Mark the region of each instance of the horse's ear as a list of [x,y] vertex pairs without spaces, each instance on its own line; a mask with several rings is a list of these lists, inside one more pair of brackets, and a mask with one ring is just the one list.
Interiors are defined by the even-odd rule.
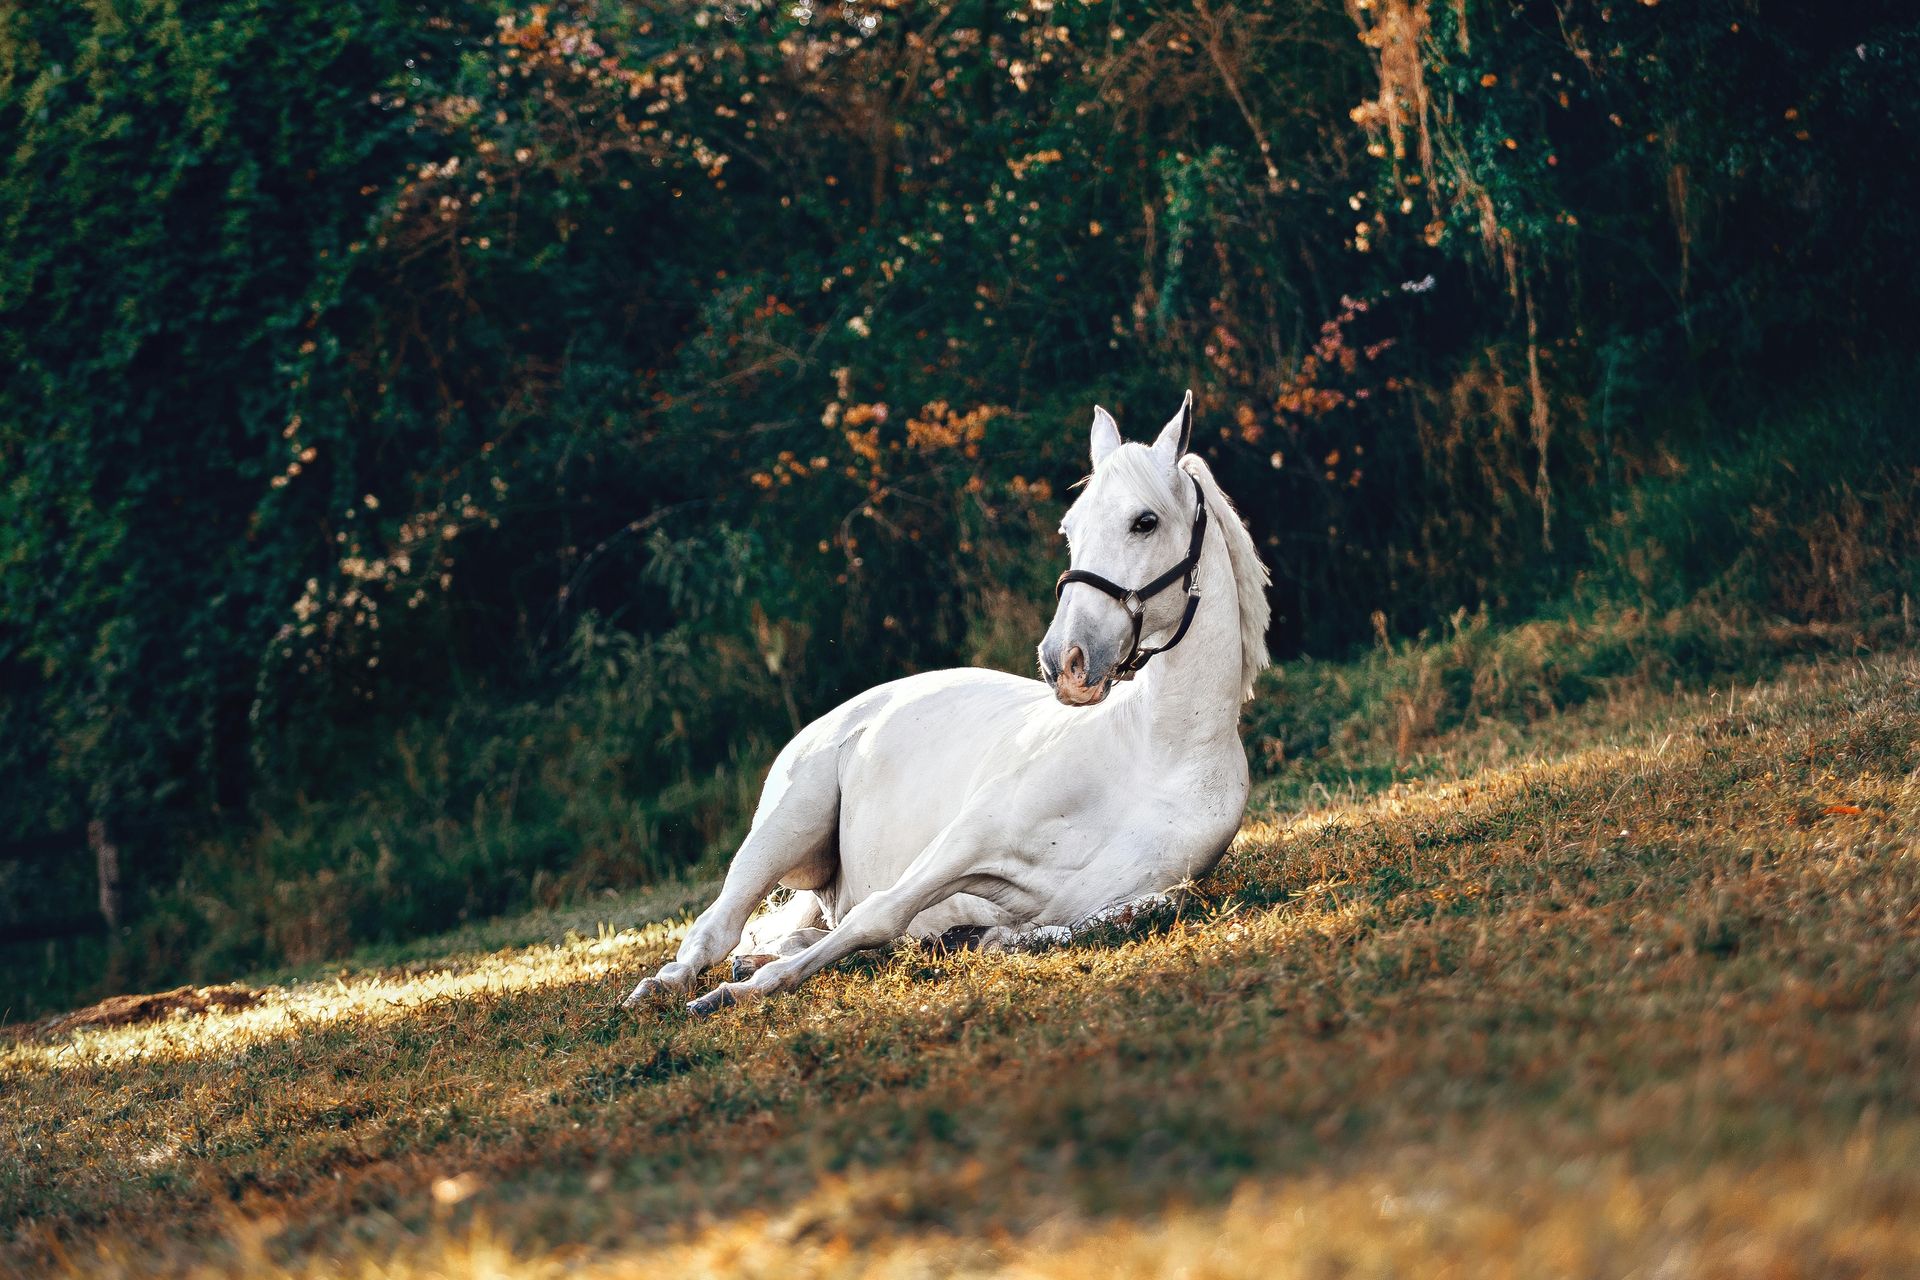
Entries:
[[1189,451],[1192,430],[1193,408],[1193,394],[1189,388],[1179,410],[1167,423],[1152,446],[1154,453],[1170,471],[1176,467],[1180,458]]
[[1103,407],[1096,405],[1091,433],[1091,444],[1090,448],[1092,465],[1097,469],[1107,455],[1121,444],[1120,432],[1113,418]]

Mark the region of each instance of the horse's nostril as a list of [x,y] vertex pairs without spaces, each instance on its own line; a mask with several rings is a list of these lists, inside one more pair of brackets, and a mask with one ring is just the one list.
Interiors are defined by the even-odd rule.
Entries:
[[1071,677],[1078,682],[1084,682],[1086,671],[1086,661],[1084,653],[1079,646],[1073,646],[1067,652],[1064,659],[1063,674]]

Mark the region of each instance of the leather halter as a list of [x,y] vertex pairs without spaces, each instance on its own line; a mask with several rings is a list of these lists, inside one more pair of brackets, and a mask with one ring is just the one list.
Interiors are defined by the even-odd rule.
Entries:
[[[1132,622],[1132,639],[1127,657],[1115,666],[1108,679],[1115,682],[1131,680],[1150,658],[1176,647],[1188,632],[1201,601],[1197,578],[1207,520],[1205,498],[1198,481],[1189,476],[1195,490],[1196,510],[1188,551],[1184,559],[1142,587],[1131,591],[1087,570],[1070,568],[1061,573],[1056,583],[1056,601],[1066,586],[1077,582],[1091,586],[1118,601],[1127,612]],[[1159,648],[1142,648],[1139,642],[1144,618],[1145,602],[1183,578],[1187,597],[1184,613],[1173,638]]]

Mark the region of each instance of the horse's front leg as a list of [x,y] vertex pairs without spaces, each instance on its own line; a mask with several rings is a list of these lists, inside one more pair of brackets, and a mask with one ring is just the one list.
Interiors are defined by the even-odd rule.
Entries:
[[[822,969],[859,950],[881,945],[904,935],[914,918],[928,907],[956,893],[972,893],[1004,900],[1020,897],[1020,892],[999,870],[991,874],[980,869],[986,847],[984,833],[970,829],[957,820],[920,855],[896,885],[875,894],[853,907],[839,924],[801,952],[763,964],[746,980],[725,983],[688,1004],[689,1010],[703,1015],[777,991],[791,990]],[[1006,859],[995,859],[1005,869]]]
[[[636,1008],[657,995],[686,991],[704,969],[723,958],[739,944],[748,919],[782,878],[818,862],[833,843],[840,797],[833,753],[809,748],[803,736],[782,753],[769,777],[750,831],[728,869],[720,895],[692,924],[675,957],[651,977],[641,980],[623,1004]],[[805,910],[806,902],[797,893],[793,906],[796,912]]]

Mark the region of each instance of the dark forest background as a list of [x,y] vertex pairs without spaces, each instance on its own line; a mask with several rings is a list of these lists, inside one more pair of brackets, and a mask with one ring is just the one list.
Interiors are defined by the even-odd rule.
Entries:
[[[1920,431],[1915,428],[1920,18],[1904,3],[1383,0],[1313,3],[396,3],[383,0],[101,0],[7,6],[0,32],[0,832],[42,852],[0,867],[0,930],[89,907],[88,823],[121,853],[126,908],[109,936],[1,948],[20,1010],[102,986],[316,961],[361,943],[664,876],[728,847],[773,750],[803,721],[882,678],[962,662],[1029,670],[1063,552],[1054,532],[1097,399],[1139,437],[1196,389],[1201,450],[1240,505],[1273,569],[1274,650],[1288,659],[1452,646],[1433,687],[1365,703],[1331,667],[1295,661],[1249,714],[1256,768],[1275,773],[1326,745],[1338,717],[1399,716],[1403,735],[1448,716],[1545,710],[1621,678],[1698,679],[1813,647],[1844,652],[1909,639],[1920,564]],[[1493,636],[1523,620],[1555,619],[1522,680]]]

